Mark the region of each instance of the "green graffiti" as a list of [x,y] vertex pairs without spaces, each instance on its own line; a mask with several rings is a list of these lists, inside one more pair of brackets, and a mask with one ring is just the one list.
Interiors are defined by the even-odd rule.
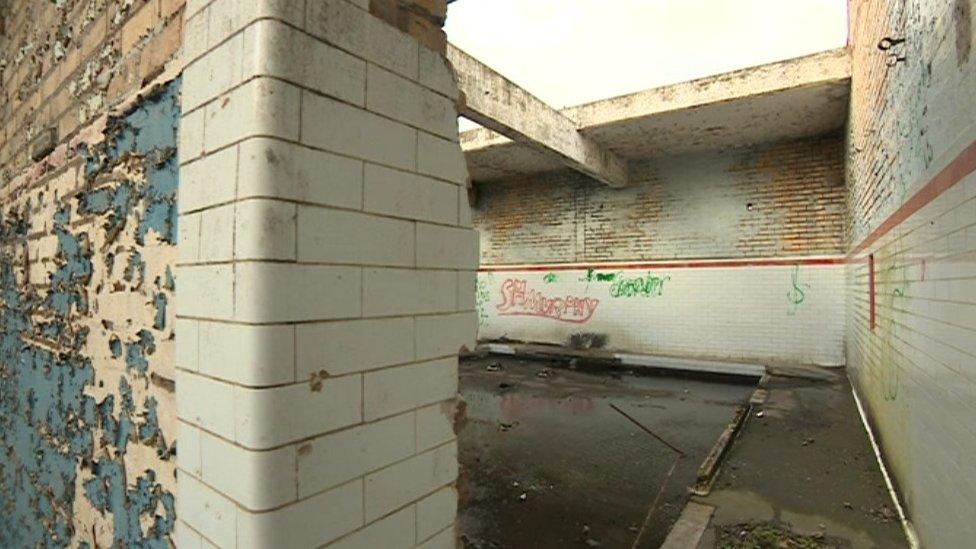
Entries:
[[543,276],[543,281],[548,284],[556,282],[558,279],[558,275],[553,272],[550,272]]
[[487,306],[490,300],[490,293],[489,286],[493,276],[489,273],[478,277],[475,290],[476,304],[476,309],[478,314],[479,326],[484,326],[488,319],[488,313]]
[[[910,285],[909,278],[908,265],[895,263],[896,259],[904,257],[904,251],[900,245],[878,260],[879,265],[876,284],[879,297],[877,307],[877,325],[876,332],[880,340],[880,359],[875,365],[879,370],[881,392],[885,401],[896,401],[900,391],[901,362],[903,359],[897,346],[901,337],[901,325],[895,318],[903,314],[899,306],[902,302]],[[890,292],[884,291],[890,287]]]
[[656,297],[662,295],[665,282],[670,280],[671,276],[658,276],[648,272],[644,277],[625,278],[622,273],[610,287],[610,295],[615,298],[626,297]]
[[587,271],[583,278],[580,279],[581,282],[613,282],[617,277],[619,273],[599,273],[594,269],[587,269]]
[[792,288],[787,292],[787,296],[789,303],[787,314],[791,316],[795,314],[800,305],[805,301],[806,293],[804,289],[809,290],[810,286],[799,281],[799,264],[794,264],[791,274],[791,278]]

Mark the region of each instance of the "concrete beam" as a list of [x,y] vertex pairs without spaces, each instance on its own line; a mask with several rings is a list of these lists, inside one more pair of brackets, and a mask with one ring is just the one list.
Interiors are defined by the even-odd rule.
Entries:
[[575,122],[470,55],[448,44],[447,56],[453,65],[461,94],[459,108],[460,114],[492,130],[544,153],[553,154],[564,164],[612,187],[626,187],[629,180],[626,160],[580,133]]

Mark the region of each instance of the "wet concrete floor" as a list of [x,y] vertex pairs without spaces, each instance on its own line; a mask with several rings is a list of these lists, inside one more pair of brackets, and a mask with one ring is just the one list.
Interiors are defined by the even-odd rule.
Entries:
[[747,402],[755,385],[657,376],[639,376],[619,371],[584,372],[537,361],[493,356],[460,362],[460,388],[467,405],[467,424],[460,433],[461,488],[460,529],[466,548],[631,547],[676,459],[677,454],[615,410],[612,404],[688,455],[679,461],[641,538],[640,547],[658,547],[688,500],[687,487],[694,483],[698,467],[740,404]]
[[715,507],[714,515],[698,547],[747,547],[748,543],[721,543],[722,533],[737,529],[734,525],[760,522],[786,528],[798,534],[822,537],[829,541],[815,546],[865,548],[890,548],[907,547],[907,542],[886,487],[867,434],[862,425],[844,370],[833,370],[828,380],[813,380],[771,376],[767,383],[768,397],[764,405],[753,412],[731,447],[711,492],[707,497],[695,498],[697,502]]

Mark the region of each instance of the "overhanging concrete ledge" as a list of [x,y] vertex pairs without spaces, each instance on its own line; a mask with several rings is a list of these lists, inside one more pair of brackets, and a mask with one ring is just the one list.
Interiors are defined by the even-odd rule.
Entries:
[[[627,161],[712,150],[747,147],[765,143],[823,135],[842,129],[846,119],[850,82],[850,55],[846,47],[653,89],[564,109],[559,114],[573,122],[583,136]],[[477,129],[461,133],[461,143],[466,155],[472,181],[486,181],[553,171],[560,168],[559,164],[529,148],[488,129]]]
[[468,54],[449,44],[446,54],[454,67],[461,95],[459,107],[460,114],[543,154],[550,154],[564,164],[610,186],[625,187],[629,181],[626,161],[580,133],[572,120]]

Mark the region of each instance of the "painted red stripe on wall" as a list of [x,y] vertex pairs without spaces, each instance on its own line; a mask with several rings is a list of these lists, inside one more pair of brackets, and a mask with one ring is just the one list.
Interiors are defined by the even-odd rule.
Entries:
[[713,260],[657,262],[612,263],[568,264],[512,265],[484,266],[479,268],[479,272],[524,272],[547,271],[585,270],[591,269],[598,270],[636,270],[659,269],[704,268],[730,268],[753,267],[788,266],[798,265],[805,266],[819,266],[836,265],[845,263],[845,257],[830,257],[826,258],[771,258],[767,259],[759,258],[739,260]]
[[848,260],[860,254],[897,226],[971,173],[976,170],[976,141],[974,141],[897,210],[893,213],[848,254]]

